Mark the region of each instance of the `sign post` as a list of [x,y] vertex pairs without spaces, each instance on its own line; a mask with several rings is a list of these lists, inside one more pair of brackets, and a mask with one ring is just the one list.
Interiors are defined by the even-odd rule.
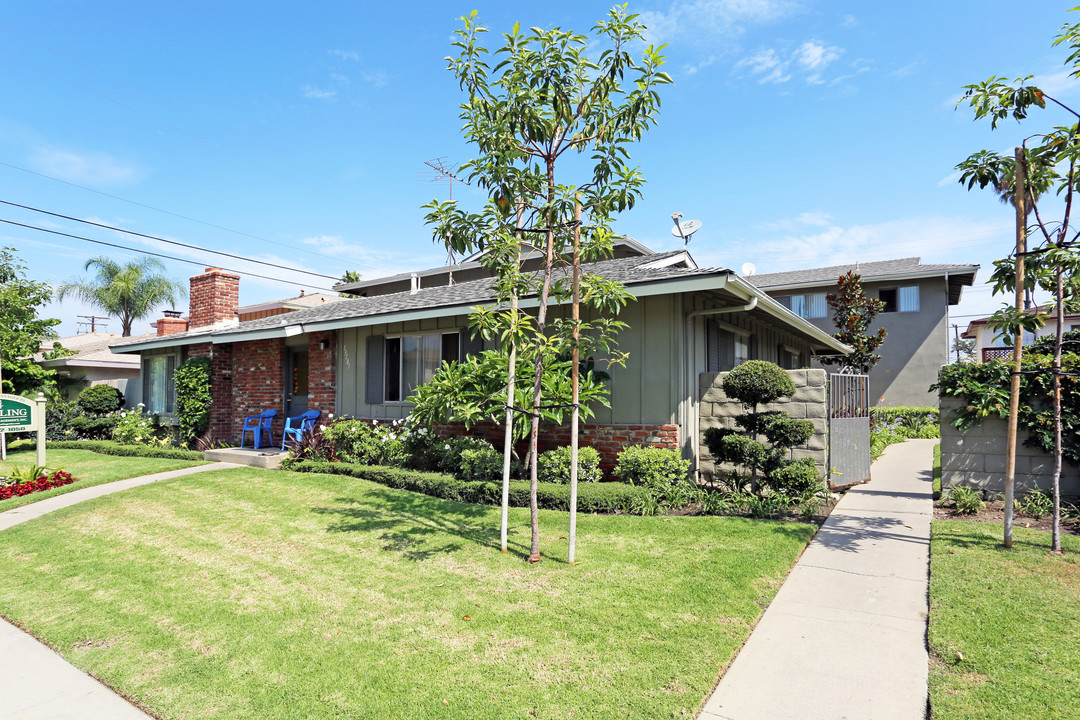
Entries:
[[0,394],[0,432],[6,433],[13,432],[37,432],[36,448],[37,452],[36,464],[43,467],[46,463],[45,432],[45,409],[46,401],[43,394],[39,393],[38,398],[31,400],[18,395]]

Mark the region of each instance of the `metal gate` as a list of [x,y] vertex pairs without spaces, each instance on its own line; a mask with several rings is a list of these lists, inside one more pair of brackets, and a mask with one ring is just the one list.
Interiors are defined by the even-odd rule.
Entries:
[[834,485],[845,485],[870,479],[870,429],[869,406],[869,376],[843,371],[829,375],[829,405],[828,409],[829,425],[828,429],[830,480]]

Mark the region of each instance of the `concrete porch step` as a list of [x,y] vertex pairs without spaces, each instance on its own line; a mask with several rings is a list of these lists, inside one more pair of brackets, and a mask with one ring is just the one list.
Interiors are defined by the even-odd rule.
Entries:
[[223,448],[204,451],[204,458],[208,461],[225,462],[267,469],[277,469],[288,452],[273,448],[264,448],[256,450],[251,448]]

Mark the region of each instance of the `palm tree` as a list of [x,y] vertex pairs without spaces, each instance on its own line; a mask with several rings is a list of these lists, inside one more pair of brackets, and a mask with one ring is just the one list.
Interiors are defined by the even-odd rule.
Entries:
[[186,294],[182,284],[164,275],[165,267],[160,260],[146,255],[122,265],[107,257],[102,256],[89,259],[83,269],[97,268],[97,276],[92,280],[85,279],[61,284],[56,289],[57,300],[61,300],[70,295],[121,320],[123,337],[130,336],[133,322],[150,316],[158,306],[166,303],[174,304]]

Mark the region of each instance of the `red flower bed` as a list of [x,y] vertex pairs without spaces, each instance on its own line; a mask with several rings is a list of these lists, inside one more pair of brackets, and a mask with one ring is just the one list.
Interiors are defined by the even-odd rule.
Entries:
[[76,481],[71,474],[58,469],[48,476],[43,475],[32,481],[0,485],[0,500],[4,500],[12,497],[21,496],[70,484]]

